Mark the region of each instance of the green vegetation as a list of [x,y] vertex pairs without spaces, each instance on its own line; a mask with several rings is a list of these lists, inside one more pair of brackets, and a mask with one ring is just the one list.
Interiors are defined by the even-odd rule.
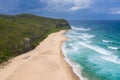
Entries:
[[4,62],[2,61],[7,61],[9,59],[13,57],[21,54],[35,48],[41,40],[42,41],[45,37],[46,39],[47,35],[53,32],[60,31],[58,30],[65,29],[69,29],[70,27],[67,21],[63,19],[54,19],[42,17],[29,14],[22,14],[13,16],[9,15],[0,15],[0,63]]

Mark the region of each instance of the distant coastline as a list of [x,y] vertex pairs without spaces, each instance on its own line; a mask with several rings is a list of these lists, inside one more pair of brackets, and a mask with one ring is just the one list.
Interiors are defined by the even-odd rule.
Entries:
[[54,19],[40,16],[29,14],[20,14],[16,15],[0,15],[0,63],[7,61],[12,58],[19,55],[29,51],[35,48],[39,43],[40,42],[44,39],[51,33],[56,32],[60,30],[66,29],[70,29],[69,23],[66,20],[62,19]]

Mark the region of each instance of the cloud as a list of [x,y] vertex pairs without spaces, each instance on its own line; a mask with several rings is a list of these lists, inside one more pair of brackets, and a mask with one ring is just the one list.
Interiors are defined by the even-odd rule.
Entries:
[[46,3],[47,3],[47,7],[44,9],[48,9],[54,11],[77,11],[81,9],[88,8],[91,6],[92,2],[92,0],[41,0]]
[[120,14],[120,8],[114,8],[112,9],[111,10],[111,14]]
[[80,7],[75,6],[71,8],[68,10],[76,11],[80,9],[82,7]]

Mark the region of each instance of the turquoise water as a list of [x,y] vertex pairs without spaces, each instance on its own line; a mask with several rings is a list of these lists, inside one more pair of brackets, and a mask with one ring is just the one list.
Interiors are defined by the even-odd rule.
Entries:
[[70,23],[72,27],[72,29],[68,31],[65,35],[70,38],[63,44],[62,50],[63,48],[63,52],[66,58],[64,59],[73,67],[73,71],[83,80],[120,80],[120,21],[70,21]]

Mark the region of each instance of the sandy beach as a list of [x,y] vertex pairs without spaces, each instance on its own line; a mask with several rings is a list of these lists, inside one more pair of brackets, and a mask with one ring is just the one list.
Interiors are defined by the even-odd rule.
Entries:
[[61,46],[63,43],[67,38],[62,35],[67,31],[62,30],[61,31],[54,33],[51,34],[38,45],[35,49],[31,51],[16,57],[11,60],[11,63],[10,63],[3,69],[0,70],[0,80],[79,80],[79,78],[74,74],[72,70],[69,66],[64,60],[64,57],[61,50]]

